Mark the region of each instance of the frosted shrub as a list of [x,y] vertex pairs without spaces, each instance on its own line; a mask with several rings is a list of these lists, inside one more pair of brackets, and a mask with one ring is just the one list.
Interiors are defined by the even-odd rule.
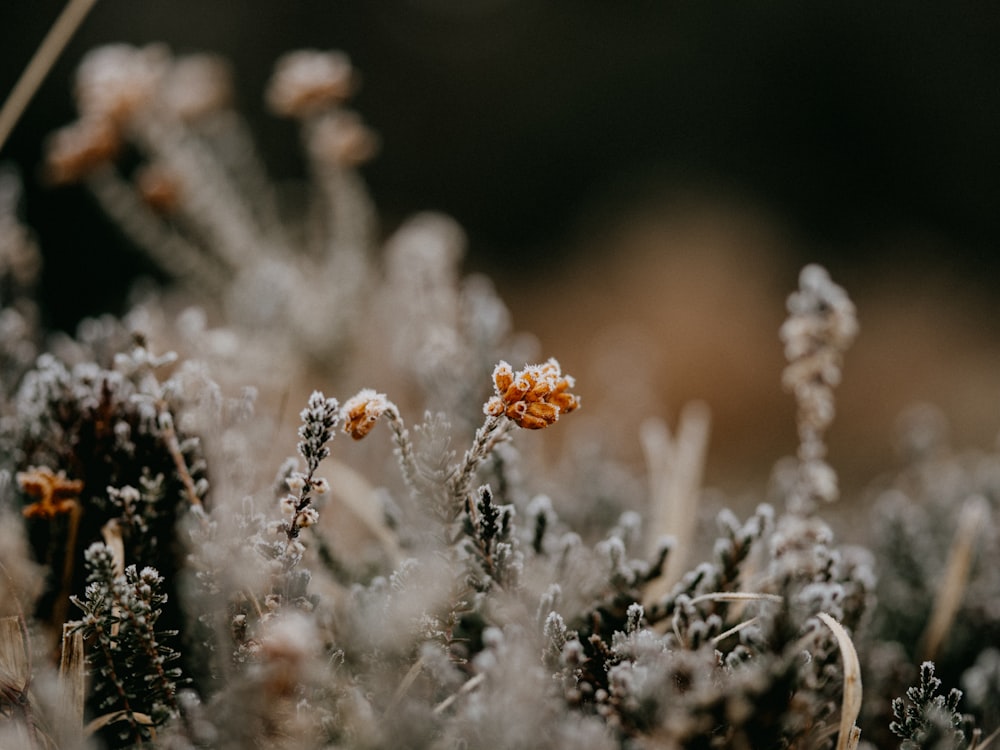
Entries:
[[[798,450],[774,500],[743,518],[723,507],[712,530],[699,528],[700,480],[709,427],[706,407],[688,406],[675,435],[655,419],[640,427],[648,472],[611,463],[593,444],[558,461],[532,460],[537,444],[575,420],[587,388],[510,329],[510,316],[486,278],[461,278],[462,232],[449,218],[424,214],[406,223],[380,250],[375,216],[355,167],[376,152],[377,139],[346,106],[359,81],[346,55],[301,51],[280,59],[266,96],[272,111],[299,123],[311,172],[311,206],[300,215],[281,206],[230,100],[228,66],[215,58],[121,45],[95,51],[81,63],[75,92],[81,118],[53,137],[47,162],[53,181],[83,180],[109,215],[176,280],[125,315],[84,322],[76,337],[44,335],[32,298],[39,255],[16,215],[18,183],[0,176],[0,533],[0,742],[4,747],[321,748],[728,748],[985,747],[998,720],[1000,615],[997,574],[1000,456],[951,453],[925,420],[910,433],[907,468],[882,487],[871,509],[873,538],[845,546],[832,531],[839,485],[825,448],[844,356],[859,328],[850,298],[818,265],[804,268],[780,332],[788,362],[783,381],[797,403]],[[285,402],[300,411],[296,456],[283,458],[296,436],[282,417]],[[126,144],[145,162],[133,172],[114,163]]]

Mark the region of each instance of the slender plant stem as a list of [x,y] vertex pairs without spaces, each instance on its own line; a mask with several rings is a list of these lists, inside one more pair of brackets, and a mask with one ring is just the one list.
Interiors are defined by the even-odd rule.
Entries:
[[0,110],[0,150],[32,98],[58,58],[97,0],[70,0],[41,43]]

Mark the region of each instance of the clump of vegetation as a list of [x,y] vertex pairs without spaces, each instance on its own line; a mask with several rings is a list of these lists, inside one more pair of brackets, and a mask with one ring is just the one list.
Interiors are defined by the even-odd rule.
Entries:
[[[783,382],[797,404],[798,452],[778,474],[773,500],[745,518],[719,508],[709,538],[697,522],[706,417],[689,409],[677,434],[644,431],[649,479],[583,449],[546,461],[535,447],[583,406],[586,388],[510,330],[509,314],[485,278],[460,276],[461,231],[445,216],[422,215],[405,224],[380,247],[374,213],[355,168],[376,151],[377,139],[345,105],[358,83],[348,58],[337,52],[298,51],[279,61],[266,97],[274,112],[299,121],[313,175],[311,206],[296,214],[278,200],[230,103],[226,65],[210,57],[176,58],[160,47],[95,50],[80,66],[76,90],[81,119],[53,137],[47,170],[55,181],[82,180],[127,233],[176,279],[173,287],[145,297],[127,315],[84,322],[75,338],[42,330],[31,295],[40,257],[18,217],[17,180],[0,180],[0,535],[0,745],[30,748],[449,748],[986,748],[1000,707],[999,454],[959,455],[946,447],[925,415],[910,430],[909,466],[882,487],[872,512],[873,538],[842,544],[831,530],[840,488],[825,450],[844,356],[859,330],[853,303],[818,265],[804,268],[780,333],[788,362]],[[285,459],[284,403],[302,390],[296,455]],[[114,159],[126,149],[142,163],[123,168]]]

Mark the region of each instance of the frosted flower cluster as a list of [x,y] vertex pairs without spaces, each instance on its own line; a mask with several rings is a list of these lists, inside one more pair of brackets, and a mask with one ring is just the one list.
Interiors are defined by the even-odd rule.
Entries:
[[506,416],[520,427],[528,429],[540,429],[555,423],[560,415],[574,411],[580,404],[580,398],[568,391],[576,383],[571,376],[563,375],[558,362],[553,358],[544,363],[527,366],[522,370],[515,373],[509,363],[502,361],[494,368],[493,379],[496,395],[490,398],[484,407],[485,413],[491,416]]

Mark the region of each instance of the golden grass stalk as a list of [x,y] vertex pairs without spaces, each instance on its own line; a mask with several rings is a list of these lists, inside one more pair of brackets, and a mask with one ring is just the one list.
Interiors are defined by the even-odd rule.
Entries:
[[664,574],[650,585],[646,601],[652,601],[662,596],[684,571],[690,542],[695,536],[698,503],[709,435],[710,415],[708,407],[703,402],[689,402],[681,411],[676,436],[672,435],[666,423],[659,419],[650,419],[643,423],[640,430],[640,438],[647,465],[650,487],[650,530],[647,541],[651,555],[662,537],[671,535],[675,540]]
[[447,697],[433,709],[434,715],[439,715],[446,711],[460,697],[471,692],[485,680],[485,673],[479,673],[470,679],[461,686],[457,692]]
[[61,53],[96,2],[96,0],[70,0],[51,28],[34,54],[0,110],[0,150],[7,138]]
[[934,660],[959,610],[966,589],[973,556],[980,529],[985,522],[988,512],[986,501],[981,496],[974,496],[966,501],[960,513],[957,529],[950,549],[944,575],[939,584],[930,620],[920,640],[921,660]]
[[27,684],[30,673],[30,666],[23,638],[23,634],[19,618],[15,615],[0,618],[0,679],[6,684],[16,686],[20,690]]
[[23,738],[22,746],[26,748],[37,748],[37,735],[33,720],[28,692],[31,680],[32,667],[26,628],[22,614],[0,618],[0,694],[9,702],[20,709],[22,721],[17,723],[16,733]]
[[74,727],[82,728],[83,724],[85,696],[85,658],[82,632],[72,630],[73,626],[67,622],[63,627],[62,646],[59,670],[60,685],[62,689],[62,714],[68,721],[72,721]]
[[850,636],[840,623],[827,613],[821,613],[817,616],[833,633],[840,649],[844,670],[841,718],[836,750],[856,750],[860,737],[860,730],[855,724],[861,709],[862,701],[862,686],[860,665],[857,653]]

